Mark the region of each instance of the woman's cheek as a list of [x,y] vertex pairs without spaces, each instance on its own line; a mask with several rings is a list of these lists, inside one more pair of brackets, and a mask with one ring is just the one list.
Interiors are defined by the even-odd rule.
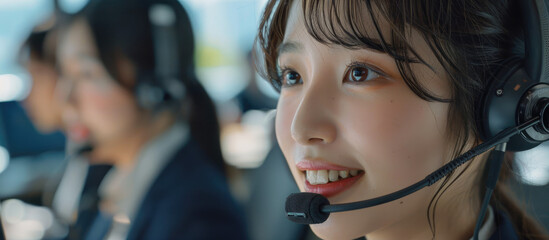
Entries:
[[282,151],[291,170],[294,175],[297,174],[297,170],[295,166],[295,160],[292,158],[296,150],[296,143],[292,137],[291,128],[292,124],[299,102],[295,97],[286,97],[281,95],[278,102],[275,123],[275,129],[277,140]]
[[283,151],[289,147],[295,144],[292,137],[291,132],[291,126],[299,103],[299,99],[292,95],[282,93],[277,104],[277,109],[275,123],[275,130],[278,142],[280,143]]
[[82,94],[78,103],[82,116],[81,115],[83,121],[90,129],[95,136],[101,138],[112,135],[117,135],[125,125],[130,112],[133,108],[122,92],[110,90],[97,89],[95,86],[84,86],[81,92]]
[[[384,179],[388,176],[399,176],[406,179],[414,179],[441,164],[440,157],[440,152],[432,148],[439,148],[444,140],[434,119],[433,113],[425,101],[416,101],[412,98],[405,100],[389,99],[373,102],[362,102],[358,104],[345,104],[340,116],[348,116],[348,118],[342,118],[343,123],[340,129],[356,155],[357,159],[365,166],[366,171],[376,169],[370,174],[379,174],[384,176],[372,179]],[[417,168],[419,171],[409,171]]]

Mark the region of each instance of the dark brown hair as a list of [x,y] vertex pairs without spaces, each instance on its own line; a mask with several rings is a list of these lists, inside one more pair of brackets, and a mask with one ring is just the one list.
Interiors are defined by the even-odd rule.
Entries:
[[19,53],[18,57],[18,61],[23,64],[27,61],[29,57],[35,60],[39,61],[52,67],[55,67],[56,61],[56,57],[55,50],[56,52],[55,40],[56,34],[54,29],[49,29],[47,30],[32,32],[24,42],[21,47]]
[[[395,59],[399,71],[408,87],[418,96],[427,101],[449,102],[449,107],[447,128],[452,135],[448,137],[456,142],[452,159],[464,152],[469,143],[476,145],[480,142],[476,107],[480,104],[484,90],[506,59],[524,54],[521,32],[512,21],[519,19],[515,2],[508,0],[482,1],[470,0],[453,0],[449,1],[431,0],[358,0],[354,1],[325,0],[302,0],[301,8],[308,33],[317,41],[323,44],[343,46],[350,49],[368,48],[386,53]],[[282,43],[292,0],[269,0],[260,24],[257,40],[263,59],[258,65],[260,72],[279,91],[281,84],[277,68],[278,47]],[[450,82],[451,98],[445,99],[430,92],[417,79],[410,65],[418,63],[428,65],[412,48],[407,37],[413,28],[424,39],[443,68]],[[546,239],[543,229],[518,206],[509,193],[504,178],[510,175],[512,159],[508,158],[502,169],[502,175],[491,201],[491,205],[508,214],[517,232],[522,238],[535,239]],[[446,177],[430,203],[427,215],[434,238],[435,234],[434,216],[438,200],[449,187],[470,165],[470,163]],[[478,196],[478,209],[484,189],[483,178],[479,176],[478,190],[472,193]],[[389,34],[381,32],[379,21],[388,22],[390,29]],[[371,22],[376,29],[372,32],[365,32],[365,22]],[[360,11],[365,9],[369,14]]]

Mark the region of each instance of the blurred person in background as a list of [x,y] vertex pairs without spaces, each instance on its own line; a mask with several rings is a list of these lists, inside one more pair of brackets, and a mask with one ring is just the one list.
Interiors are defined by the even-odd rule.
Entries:
[[43,133],[49,133],[58,130],[62,128],[62,124],[60,108],[58,101],[56,101],[54,93],[58,76],[55,66],[56,62],[55,53],[55,34],[50,34],[53,26],[53,20],[49,20],[34,29],[24,43],[21,52],[21,63],[28,71],[32,79],[32,87],[27,97],[23,102],[24,107],[37,130]]
[[253,53],[253,50],[250,50],[247,55],[247,62],[249,71],[249,79],[248,84],[245,89],[241,92],[235,97],[239,104],[242,113],[245,113],[250,110],[260,110],[267,111],[275,109],[277,103],[277,99],[271,97],[266,95],[266,93],[262,92],[259,86],[260,82],[258,81],[263,81],[263,79],[257,79],[258,77],[255,70],[255,64],[256,60]]
[[194,40],[189,18],[180,3],[175,0],[142,1],[120,0],[97,0],[89,3],[82,11],[65,17],[58,49],[62,78],[59,92],[66,101],[63,112],[70,136],[82,132],[89,132],[85,140],[93,145],[92,161],[99,159],[115,165],[100,185],[100,211],[85,239],[246,239],[244,220],[239,207],[231,196],[226,182],[219,140],[219,128],[213,104],[194,74]]
[[[103,164],[89,165],[86,155],[91,149],[83,143],[78,141],[82,133],[75,139],[68,138],[66,154],[67,161],[61,178],[50,179],[43,192],[43,205],[52,208],[58,220],[71,228],[71,238],[77,239],[80,234],[86,231],[85,227],[89,225],[90,219],[98,211],[93,203],[97,201],[97,187],[111,166]],[[29,73],[32,79],[32,88],[27,97],[23,102],[26,111],[38,131],[44,134],[65,129],[62,119],[62,104],[56,96],[55,92],[59,76],[56,66],[56,42],[57,30],[55,26],[55,17],[53,14],[48,20],[35,27],[23,44],[20,51],[19,60]]]

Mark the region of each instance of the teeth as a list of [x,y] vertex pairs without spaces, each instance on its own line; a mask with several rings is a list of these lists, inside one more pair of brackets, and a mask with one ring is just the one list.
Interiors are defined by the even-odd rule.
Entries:
[[336,170],[330,170],[329,173],[329,180],[332,182],[337,181],[339,177],[339,172]]
[[350,170],[350,175],[352,176],[356,176],[358,174],[358,170]]
[[306,171],[306,177],[308,182],[309,180],[309,183],[313,185],[317,184],[316,181],[317,171]]
[[318,170],[317,174],[317,178],[316,183],[319,184],[325,184],[329,182],[328,175],[328,171],[326,170]]
[[308,182],[312,185],[325,184],[329,182],[333,182],[348,178],[349,177],[358,175],[358,170],[345,170],[341,171],[333,170],[306,170],[306,178]]

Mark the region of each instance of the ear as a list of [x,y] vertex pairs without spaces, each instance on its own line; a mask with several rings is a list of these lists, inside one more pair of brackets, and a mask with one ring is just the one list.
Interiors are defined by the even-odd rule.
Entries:
[[137,80],[136,77],[136,73],[134,65],[129,59],[124,56],[120,54],[116,54],[118,55],[116,59],[116,68],[118,75],[117,77],[121,85],[125,86],[129,89],[133,89],[135,86]]

